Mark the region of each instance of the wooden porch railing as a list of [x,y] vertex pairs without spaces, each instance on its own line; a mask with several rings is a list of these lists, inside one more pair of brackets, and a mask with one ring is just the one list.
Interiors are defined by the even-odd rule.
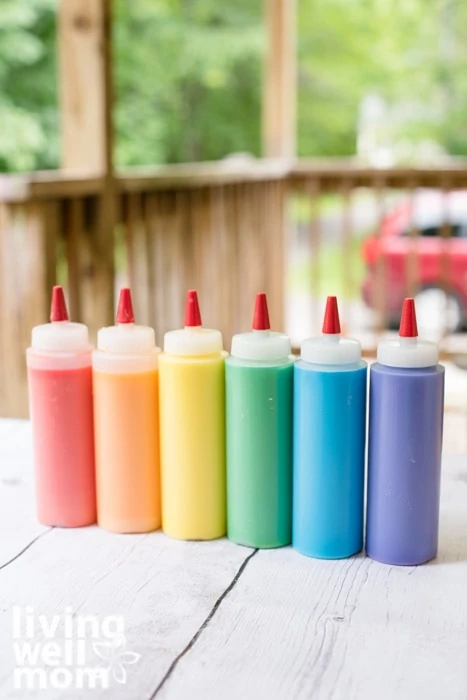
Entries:
[[[298,194],[310,203],[307,227],[312,254],[319,259],[322,242],[319,201],[322,194],[335,193],[342,199],[340,237],[344,262],[353,232],[348,210],[354,193],[359,187],[371,188],[383,217],[385,196],[392,190],[414,191],[417,187],[436,187],[445,190],[467,188],[467,168],[463,161],[442,169],[406,169],[378,170],[362,167],[352,161],[228,161],[224,162],[127,170],[115,176],[115,246],[101,246],[99,232],[105,213],[105,182],[95,173],[66,174],[58,172],[0,177],[0,415],[20,416],[27,414],[27,394],[24,352],[29,343],[31,326],[47,321],[51,286],[58,281],[66,285],[72,319],[88,323],[93,341],[98,327],[112,322],[111,313],[116,280],[112,274],[114,258],[118,281],[131,283],[138,322],[155,326],[158,343],[162,343],[164,331],[180,326],[186,289],[193,286],[199,290],[204,322],[221,329],[228,347],[232,333],[247,329],[253,297],[259,289],[268,292],[274,328],[283,328],[288,227],[287,212],[289,199]],[[381,268],[381,313],[383,317],[384,272]],[[352,277],[351,266],[343,264],[342,275]],[[417,272],[410,268],[407,275],[415,284]],[[310,289],[312,293],[316,280],[310,278]]]

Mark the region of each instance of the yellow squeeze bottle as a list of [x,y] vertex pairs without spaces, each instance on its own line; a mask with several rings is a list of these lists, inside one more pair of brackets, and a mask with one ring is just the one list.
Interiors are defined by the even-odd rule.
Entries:
[[223,349],[221,331],[202,328],[196,290],[190,290],[187,295],[185,315],[185,328],[165,333],[164,351],[159,357],[159,376],[162,509],[162,528],[165,533],[175,538],[186,540],[208,540],[222,537],[226,532],[225,406],[224,361],[227,354]]

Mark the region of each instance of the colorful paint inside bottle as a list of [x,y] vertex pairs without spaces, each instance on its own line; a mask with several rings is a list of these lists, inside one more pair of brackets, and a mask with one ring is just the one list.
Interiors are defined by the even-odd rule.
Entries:
[[292,515],[292,461],[293,359],[289,338],[284,334],[271,332],[266,296],[262,293],[257,295],[252,332],[235,335],[232,340],[231,354],[226,360],[227,487],[228,538],[235,542],[253,547],[266,548],[283,546],[291,543]]
[[158,358],[160,350],[155,344],[154,330],[146,326],[135,325],[130,290],[123,287],[120,296],[116,320],[117,325],[100,329],[98,333],[98,348],[93,354],[94,401],[98,524],[113,532],[128,533],[147,532],[159,528],[161,523],[159,448],[158,381]]
[[361,358],[361,347],[359,341],[341,337],[336,297],[328,297],[322,335],[304,341],[301,348],[301,359],[294,364],[294,453],[293,476],[293,545],[300,553],[317,558],[336,559],[350,556],[360,551],[363,545],[364,479],[365,450],[367,365]]
[[226,531],[225,403],[224,364],[226,354],[223,350],[221,333],[217,330],[203,328],[196,291],[190,290],[186,297],[185,328],[165,333],[164,352],[160,357],[160,373],[162,508],[163,529],[166,534],[182,540],[208,540],[223,536]]
[[33,328],[31,346],[27,351],[30,417],[32,423],[37,515],[40,522],[50,526],[77,527],[92,524],[96,521],[91,353],[87,327],[81,323],[70,323],[62,287],[54,286],[52,296],[50,323]]
[[366,549],[371,558],[393,565],[414,565],[424,563],[437,555],[439,515],[441,459],[444,404],[444,367],[438,364],[438,349],[435,343],[419,340],[418,335],[414,299],[406,299],[403,306],[399,335],[398,339],[382,341],[378,346],[377,361],[370,369],[370,392]]

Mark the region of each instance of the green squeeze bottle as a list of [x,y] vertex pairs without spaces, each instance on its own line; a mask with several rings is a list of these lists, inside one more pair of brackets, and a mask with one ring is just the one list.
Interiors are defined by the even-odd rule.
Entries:
[[293,371],[294,359],[291,353],[290,340],[286,335],[270,331],[266,294],[257,294],[252,332],[235,335],[232,340],[231,356],[225,360],[226,388],[227,471],[227,537],[238,544],[259,548],[272,548],[290,544],[292,524],[292,442],[293,420]]

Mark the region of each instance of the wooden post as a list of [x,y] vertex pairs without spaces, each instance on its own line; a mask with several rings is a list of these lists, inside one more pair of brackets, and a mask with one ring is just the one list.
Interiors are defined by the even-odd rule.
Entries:
[[78,258],[75,262],[74,284],[78,287],[73,290],[76,308],[80,311],[80,319],[90,325],[92,329],[112,322],[114,310],[114,261],[115,189],[113,162],[111,47],[111,0],[59,0],[58,46],[59,50],[59,75],[62,133],[62,167],[66,169],[96,171],[102,174],[102,190],[93,219],[77,243],[76,238],[77,232],[73,231],[73,255]]
[[105,41],[105,13],[108,3],[103,0],[59,0],[58,29],[59,79],[62,138],[62,165],[63,169],[105,171],[109,155],[106,151],[108,146],[106,135],[107,113],[110,109],[109,96],[106,91],[105,58],[106,52]]
[[296,0],[264,0],[267,44],[263,83],[263,152],[266,157],[294,157],[296,153]]

